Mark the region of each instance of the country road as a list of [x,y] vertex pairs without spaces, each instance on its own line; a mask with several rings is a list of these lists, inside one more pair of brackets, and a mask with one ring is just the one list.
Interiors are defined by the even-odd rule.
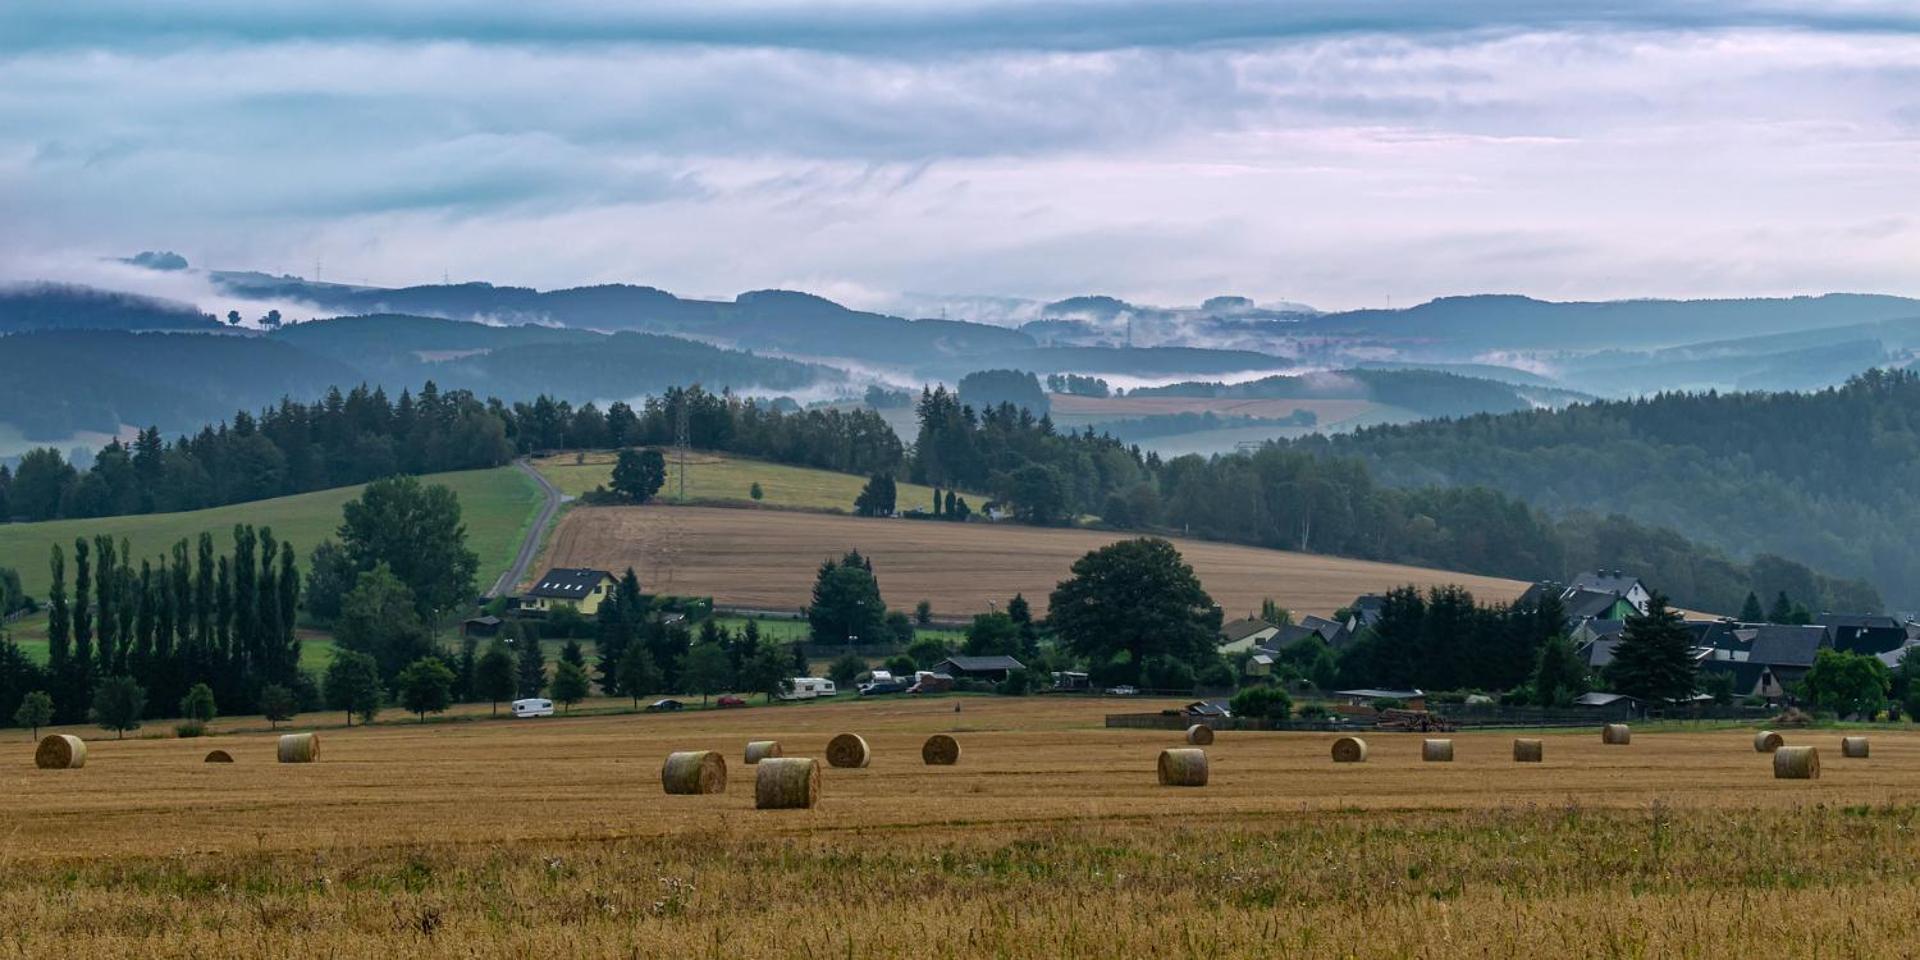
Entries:
[[551,526],[561,506],[568,499],[526,460],[515,460],[513,465],[532,478],[540,487],[545,499],[540,513],[529,530],[512,567],[504,573],[485,594],[488,599],[507,594],[526,574],[528,568],[535,559],[547,531]]

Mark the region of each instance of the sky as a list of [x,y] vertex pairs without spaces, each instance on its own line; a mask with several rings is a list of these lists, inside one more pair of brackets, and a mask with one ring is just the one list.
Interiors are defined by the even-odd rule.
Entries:
[[780,0],[474,2],[470,0],[91,0],[79,3],[0,3],[0,280],[60,279],[138,286],[134,271],[103,272],[99,259],[166,248],[200,265],[387,285],[478,279],[546,288],[608,282],[646,283],[693,297],[780,286],[903,313],[993,313],[1000,298],[1050,299],[1094,292],[1170,306],[1224,293],[1340,308],[1408,305],[1440,295],[1511,291],[1554,299],[1789,295],[1839,290],[1920,294],[1920,6],[1882,0],[1511,2],[1088,0],[797,3]]

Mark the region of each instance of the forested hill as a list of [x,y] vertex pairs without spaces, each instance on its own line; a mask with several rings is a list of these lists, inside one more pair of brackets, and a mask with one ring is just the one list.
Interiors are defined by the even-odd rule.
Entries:
[[239,409],[257,409],[286,397],[315,396],[332,386],[365,383],[399,389],[432,379],[447,389],[468,388],[513,401],[547,395],[575,402],[633,398],[690,382],[777,394],[845,380],[841,370],[734,351],[687,339],[632,333],[608,334],[534,326],[500,327],[431,318],[380,316],[313,321],[270,334],[175,334],[85,330],[15,334],[0,340],[0,423],[14,427],[30,441],[58,441],[84,431],[116,433],[125,425],[156,425],[166,432],[195,429]]
[[1597,302],[1550,302],[1522,296],[1492,295],[1445,297],[1401,310],[1361,310],[1303,318],[1297,325],[1300,332],[1424,338],[1448,342],[1458,346],[1509,349],[1594,349],[1664,346],[1712,339],[1780,333],[1920,317],[1920,300],[1881,295],[1829,294],[1815,297],[1708,300],[1628,300]]
[[1034,339],[1018,331],[988,324],[928,319],[914,320],[851,309],[821,297],[792,291],[766,290],[743,293],[730,302],[685,299],[652,287],[617,284],[545,291],[480,283],[420,286],[392,289],[310,283],[298,278],[215,272],[214,279],[230,292],[254,297],[293,299],[344,312],[376,313],[387,312],[511,323],[536,323],[605,331],[630,331],[693,336],[741,347],[806,355],[827,353],[870,362],[922,363],[944,356],[970,356],[1035,347]]
[[189,304],[126,293],[71,285],[43,283],[0,288],[0,335],[37,330],[177,330],[208,331],[220,329],[218,321]]
[[1296,375],[1279,375],[1242,383],[1192,382],[1135,389],[1131,395],[1260,399],[1367,399],[1429,417],[1451,417],[1483,412],[1507,412],[1529,409],[1532,405],[1517,387],[1497,381],[1430,370],[1383,370],[1361,369]]
[[1837,575],[1862,577],[1875,584],[1897,610],[1919,607],[1920,603],[1920,373],[1871,371],[1839,387],[1811,393],[1668,394],[1638,401],[1597,403],[1569,408],[1365,429],[1346,436],[1297,441],[1303,447],[1361,456],[1385,482],[1403,486],[1468,485],[1498,489],[1555,513],[1620,513],[1721,547],[1738,557],[1775,552]]

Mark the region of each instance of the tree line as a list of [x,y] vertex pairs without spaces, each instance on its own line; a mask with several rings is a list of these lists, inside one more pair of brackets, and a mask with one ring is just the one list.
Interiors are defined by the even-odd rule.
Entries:
[[70,553],[57,544],[49,557],[52,577],[47,603],[48,660],[44,668],[28,660],[10,640],[0,652],[0,705],[16,705],[31,691],[44,690],[51,698],[54,721],[68,723],[84,720],[100,684],[129,677],[143,687],[146,703],[169,712],[193,686],[205,683],[222,703],[238,706],[258,704],[267,688],[298,689],[304,680],[298,669],[300,644],[294,629],[301,588],[292,545],[277,541],[269,528],[235,525],[229,550],[219,553],[212,533],[176,542],[167,553],[135,563],[128,545],[106,536],[75,539]]

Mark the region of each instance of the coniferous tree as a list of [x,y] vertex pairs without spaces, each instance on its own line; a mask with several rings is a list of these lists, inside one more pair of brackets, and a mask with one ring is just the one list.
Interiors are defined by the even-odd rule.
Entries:
[[1786,592],[1783,590],[1778,592],[1772,607],[1767,616],[1767,621],[1774,624],[1790,624],[1793,619],[1793,604]]
[[1669,607],[1663,594],[1655,591],[1648,603],[1647,613],[1628,617],[1621,640],[1614,648],[1612,661],[1607,665],[1607,678],[1616,692],[1655,702],[1676,702],[1690,697],[1696,689],[1695,663],[1692,653],[1692,639],[1679,613]]
[[546,663],[537,635],[530,628],[524,631],[515,643],[516,651],[517,677],[520,698],[539,697],[547,685]]
[[1747,623],[1759,623],[1765,621],[1765,613],[1757,596],[1753,591],[1749,591],[1743,604],[1739,616],[1739,621]]
[[[65,585],[65,562],[63,548],[56,543],[51,550],[48,624],[49,652],[48,672],[53,690],[62,697],[69,697],[73,692],[68,683],[71,677],[71,660],[70,637],[71,623]],[[60,704],[65,711],[61,716],[70,718],[83,715],[84,707],[72,699]]]
[[92,582],[89,546],[84,538],[75,538],[75,589],[72,621],[73,627],[73,642],[70,654],[69,677],[66,686],[67,693],[81,698],[87,697],[92,689],[93,663],[94,656],[92,618],[89,608],[92,601]]

